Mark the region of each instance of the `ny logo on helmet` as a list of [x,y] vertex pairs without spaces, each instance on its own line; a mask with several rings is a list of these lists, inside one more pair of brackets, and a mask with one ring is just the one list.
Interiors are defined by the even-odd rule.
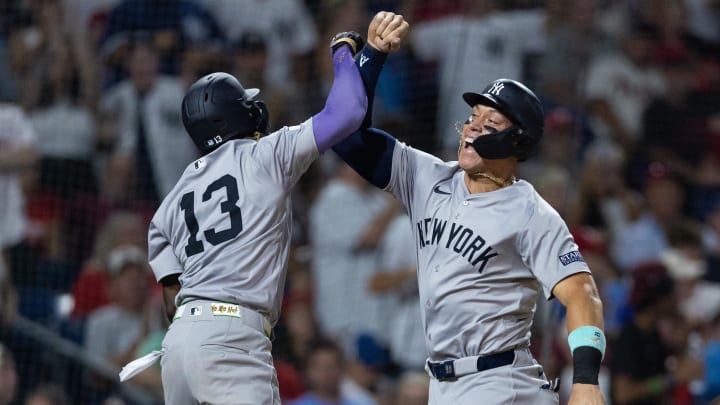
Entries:
[[495,95],[499,95],[501,91],[504,87],[504,84],[501,82],[497,82],[492,85],[488,92],[491,94]]

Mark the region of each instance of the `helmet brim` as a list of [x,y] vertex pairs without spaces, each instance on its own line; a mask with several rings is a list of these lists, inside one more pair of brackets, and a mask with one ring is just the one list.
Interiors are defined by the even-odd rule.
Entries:
[[471,92],[467,92],[462,95],[464,100],[471,108],[478,104],[483,105],[489,106],[496,109],[504,115],[515,124],[518,124],[518,120],[511,114],[509,113],[509,109],[499,100],[487,93],[481,94]]
[[260,90],[256,88],[248,88],[250,89],[245,89],[246,96],[248,100],[251,100],[260,93]]

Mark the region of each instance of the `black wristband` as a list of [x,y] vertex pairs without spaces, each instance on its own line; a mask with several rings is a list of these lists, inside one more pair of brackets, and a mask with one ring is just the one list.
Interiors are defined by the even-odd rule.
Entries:
[[603,354],[597,348],[589,346],[578,346],[573,352],[573,383],[588,384],[598,385],[598,377]]

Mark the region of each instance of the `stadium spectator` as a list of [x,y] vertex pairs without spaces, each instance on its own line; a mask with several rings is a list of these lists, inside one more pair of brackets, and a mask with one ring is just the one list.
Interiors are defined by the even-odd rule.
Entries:
[[15,360],[12,354],[7,347],[0,343],[0,405],[9,405],[13,404],[17,393],[18,383],[18,374],[16,370]]
[[394,405],[424,405],[428,403],[428,395],[430,379],[427,373],[419,371],[409,371],[402,373],[397,383]]
[[26,237],[28,223],[26,211],[24,191],[22,187],[22,177],[34,166],[37,159],[37,154],[35,146],[35,133],[25,114],[19,107],[11,104],[1,103],[0,109],[0,204],[3,208],[0,212],[0,297],[3,305],[0,314],[0,324],[9,319],[13,311],[13,290],[12,272],[8,255],[8,249],[18,244]]
[[668,247],[668,232],[673,225],[685,217],[683,210],[685,196],[682,183],[663,163],[653,162],[648,166],[643,191],[644,205],[637,219],[621,228],[613,240],[613,244],[611,252],[618,266],[624,271],[629,272],[634,267],[644,262],[655,261],[659,260],[661,252]]
[[71,42],[61,39],[55,39],[41,59],[46,62],[36,65],[26,78],[33,86],[26,86],[24,95],[29,117],[37,134],[39,151],[42,157],[41,161],[40,184],[43,189],[58,194],[64,198],[70,199],[78,192],[97,192],[96,175],[92,163],[95,141],[95,126],[92,100],[89,99],[92,85],[91,78],[83,76],[77,51]]
[[[84,345],[91,356],[112,366],[119,368],[135,358],[141,343],[146,340],[151,333],[163,327],[161,301],[157,299],[151,299],[151,275],[148,268],[146,253],[140,248],[131,245],[117,247],[111,251],[108,257],[108,268],[111,278],[108,288],[109,303],[95,310],[88,316],[84,336]],[[160,379],[150,379],[151,387],[159,399],[162,391]],[[98,379],[95,383],[103,390],[104,383]]]
[[583,97],[580,87],[582,76],[587,68],[588,61],[607,46],[607,39],[604,38],[597,25],[597,16],[600,10],[600,5],[594,0],[558,0],[546,2],[546,14],[547,42],[544,52],[539,58],[539,65],[537,73],[542,94],[563,108],[572,109]]
[[180,58],[185,50],[194,46],[209,48],[221,48],[225,40],[224,34],[213,17],[198,2],[190,0],[122,0],[109,11],[106,29],[101,41],[99,51],[107,64],[106,85],[111,85],[125,78],[128,73],[123,71],[123,62],[129,58],[133,37],[141,33],[149,36],[149,41],[158,53],[158,66],[161,73],[171,75],[179,74]]
[[71,289],[74,304],[71,316],[76,319],[83,320],[93,311],[109,303],[107,287],[110,276],[108,267],[110,254],[115,249],[122,246],[135,246],[139,248],[145,248],[145,234],[147,226],[142,217],[135,213],[126,211],[118,211],[110,214],[102,224],[94,240],[92,255],[84,262],[82,270]]
[[46,383],[38,386],[31,390],[25,398],[24,405],[71,405],[70,399],[68,395],[62,387],[56,384],[50,383]]
[[341,382],[344,375],[344,361],[343,350],[336,344],[330,340],[320,339],[312,342],[310,348],[304,373],[309,389],[304,395],[289,403],[293,405],[366,405],[344,398],[341,392]]
[[197,157],[197,152],[190,138],[185,135],[180,115],[180,104],[185,90],[179,79],[161,74],[159,70],[159,58],[158,49],[143,36],[137,36],[131,44],[127,67],[129,78],[122,81],[107,91],[101,102],[101,108],[105,111],[118,111],[120,135],[115,150],[114,158],[131,162],[133,176],[131,197],[156,205],[172,187],[182,173],[188,163]]
[[336,176],[326,184],[314,201],[310,209],[310,237],[313,249],[312,260],[313,289],[315,296],[315,310],[322,333],[338,340],[342,346],[347,357],[355,353],[355,340],[362,334],[368,334],[376,338],[380,335],[384,314],[383,300],[369,291],[369,280],[378,268],[378,245],[380,238],[399,208],[380,192],[372,187],[344,163],[337,163]]
[[[267,43],[268,60],[264,73],[266,83],[273,84],[270,89],[262,87],[264,91],[281,90],[293,93],[300,84],[295,80],[294,69],[306,73],[307,59],[318,42],[318,34],[313,18],[304,2],[299,0],[265,0],[260,2],[253,0],[200,0],[203,5],[218,22],[230,42],[237,42],[244,34],[251,33],[260,35]],[[343,25],[341,30],[333,31],[334,33],[352,29],[351,25]],[[362,32],[361,28],[355,31]]]
[[[614,343],[611,368],[612,376],[613,403],[620,405],[630,404],[634,405],[657,404],[672,394],[679,384],[683,384],[700,375],[702,365],[692,359],[685,357],[684,353],[677,353],[677,348],[672,345],[683,339],[676,336],[669,340],[663,326],[669,319],[678,320],[674,316],[677,299],[674,294],[674,282],[669,276],[665,267],[659,264],[640,265],[632,271],[632,285],[629,303],[633,310],[633,315],[623,327],[618,338]],[[684,329],[683,323],[677,322],[671,327],[681,334]],[[674,362],[667,361],[672,355],[676,356]]]
[[679,311],[693,329],[701,329],[712,322],[716,317],[720,316],[720,284],[707,281],[703,279],[707,270],[707,262],[702,248],[701,229],[699,223],[689,220],[679,222],[670,228],[668,234],[669,247],[660,253],[660,262],[665,266],[675,283],[678,294]]
[[[461,12],[442,18],[417,22],[411,32],[413,39],[413,49],[420,60],[435,60],[439,65],[439,91],[436,133],[436,143],[446,157],[456,156],[457,150],[457,137],[452,133],[456,123],[464,121],[467,117],[453,115],[453,112],[466,111],[467,107],[461,96],[467,89],[468,83],[485,83],[500,77],[518,80],[524,80],[523,59],[528,53],[540,53],[544,48],[545,33],[544,26],[544,10],[540,9],[529,10],[505,11],[500,9],[500,2],[495,0],[478,0],[466,3],[465,7]],[[454,38],[450,43],[447,38]]]
[[[269,127],[276,130],[281,123],[293,122],[298,113],[293,111],[297,107],[287,102],[288,90],[274,82],[269,82],[270,78],[265,73],[270,62],[269,44],[260,32],[245,32],[239,38],[232,42],[230,55],[231,71],[247,88],[263,88],[264,99],[269,111],[274,112],[269,118]],[[327,51],[324,45],[323,50]]]
[[666,82],[654,63],[654,47],[657,42],[657,32],[648,25],[634,24],[629,34],[623,38],[617,49],[610,50],[597,56],[590,62],[583,86],[583,91],[590,114],[590,122],[596,141],[612,142],[621,147],[625,154],[629,155],[642,135],[642,115],[652,99],[666,90]]
[[640,193],[633,190],[626,184],[623,174],[623,170],[625,166],[625,156],[619,147],[604,143],[598,143],[590,146],[585,155],[581,166],[575,177],[577,181],[577,191],[573,199],[569,222],[570,228],[585,227],[590,227],[605,234],[610,241],[614,240],[617,234],[636,218],[642,205],[642,197]]
[[422,370],[428,357],[425,347],[423,327],[420,319],[419,298],[414,247],[414,239],[409,218],[403,212],[391,219],[387,230],[381,240],[380,245],[379,271],[370,278],[370,288],[374,293],[386,296],[388,300],[385,310],[389,312],[387,319],[387,324],[384,328],[386,336],[382,336],[388,343],[392,360],[403,370]]

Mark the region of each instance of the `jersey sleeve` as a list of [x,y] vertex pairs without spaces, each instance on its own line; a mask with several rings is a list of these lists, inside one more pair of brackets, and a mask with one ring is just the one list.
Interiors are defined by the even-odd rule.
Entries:
[[552,290],[557,283],[573,274],[590,271],[581,254],[569,230],[560,216],[549,204],[541,200],[526,227],[520,242],[520,251],[523,255],[523,260],[541,284],[545,295],[547,299],[552,298]]
[[448,166],[438,158],[425,152],[413,148],[397,140],[393,153],[390,180],[385,190],[391,192],[398,200],[402,202],[410,216],[412,216],[413,205],[412,201],[416,191],[416,187],[426,185],[430,186],[437,179],[449,172]]
[[154,218],[149,227],[148,236],[148,260],[155,277],[158,282],[165,277],[170,275],[182,273],[182,266],[175,255],[170,242],[157,225]]
[[308,169],[313,162],[318,158],[319,154],[315,141],[312,124],[312,117],[299,125],[290,127],[285,127],[259,140],[255,149],[256,161],[260,163],[275,183],[284,185],[285,190],[291,188]]

